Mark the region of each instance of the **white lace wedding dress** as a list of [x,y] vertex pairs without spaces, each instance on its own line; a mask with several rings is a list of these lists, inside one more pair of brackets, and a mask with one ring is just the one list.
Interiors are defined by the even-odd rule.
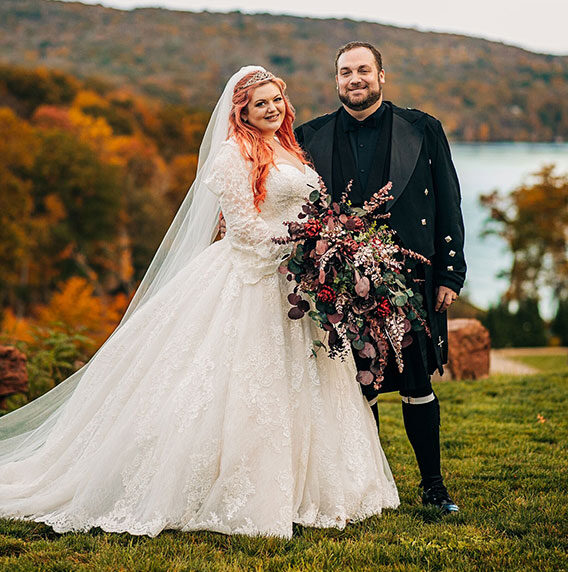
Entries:
[[378,439],[373,416],[357,385],[353,361],[330,360],[322,350],[316,359],[311,355],[312,339],[320,334],[308,317],[294,322],[287,317],[290,284],[276,269],[288,246],[276,246],[269,238],[286,233],[281,221],[295,219],[311,185],[317,185],[317,174],[307,166],[305,173],[286,163],[272,169],[267,180],[268,193],[260,214],[253,207],[247,165],[234,141],[226,141],[217,157],[208,186],[218,194],[227,224],[227,236],[194,258],[159,294],[140,307],[94,357],[44,445],[27,459],[0,466],[0,516],[43,521],[59,532],[100,527],[104,530],[154,536],[164,529],[199,530],[291,537],[293,522],[320,527],[344,527],[346,523],[380,513],[383,508],[399,506],[397,491]]

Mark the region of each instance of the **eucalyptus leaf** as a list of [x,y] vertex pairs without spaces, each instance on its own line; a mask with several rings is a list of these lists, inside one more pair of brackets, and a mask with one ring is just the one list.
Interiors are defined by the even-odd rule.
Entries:
[[292,319],[301,319],[304,315],[305,313],[297,307],[295,306],[290,309],[288,313],[288,317]]
[[404,306],[407,302],[408,301],[408,297],[404,294],[398,294],[397,296],[396,294],[394,301],[395,305],[400,307]]
[[357,339],[353,341],[352,342],[353,349],[354,348],[358,350],[362,350],[365,346],[365,342],[360,339]]
[[364,342],[364,347],[360,350],[359,355],[364,358],[368,358],[373,359],[376,357],[376,350],[374,346],[370,343],[366,342],[365,344]]
[[298,274],[302,272],[302,268],[293,260],[295,259],[292,259],[288,261],[288,270],[294,274]]
[[332,314],[328,314],[327,317],[329,322],[333,324],[336,324],[340,322],[343,318],[343,314],[339,313],[336,313]]
[[373,382],[374,378],[374,376],[370,371],[366,370],[362,370],[357,373],[357,374],[356,378],[359,383],[363,385],[369,385]]
[[301,301],[302,297],[295,293],[290,293],[287,298],[288,298],[289,303],[293,305],[296,305]]

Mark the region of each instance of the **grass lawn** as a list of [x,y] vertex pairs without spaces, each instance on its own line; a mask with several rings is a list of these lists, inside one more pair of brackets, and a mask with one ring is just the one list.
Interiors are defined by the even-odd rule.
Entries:
[[402,507],[340,531],[298,528],[291,540],[270,539],[168,531],[153,539],[103,533],[57,535],[44,525],[0,520],[0,570],[18,571],[125,570],[153,571],[210,570],[303,570],[382,570],[405,571],[438,570],[466,571],[489,570],[568,570],[568,371],[525,377],[501,376],[478,382],[441,382],[436,385],[442,408],[442,443],[443,469],[451,494],[461,508],[460,515],[445,517],[420,505],[416,491],[418,473],[402,424],[399,400],[393,395],[386,396],[381,403],[383,445],[399,487]]

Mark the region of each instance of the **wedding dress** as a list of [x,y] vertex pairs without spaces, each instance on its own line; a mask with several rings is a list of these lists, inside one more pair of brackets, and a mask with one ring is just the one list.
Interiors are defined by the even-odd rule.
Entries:
[[269,172],[266,199],[259,214],[254,209],[246,162],[231,139],[222,146],[207,184],[218,193],[227,225],[226,237],[207,248],[174,278],[160,294],[141,307],[92,360],[51,437],[33,457],[0,468],[0,515],[44,521],[59,532],[100,527],[104,530],[154,536],[166,528],[291,537],[293,522],[320,527],[340,527],[398,505],[397,491],[379,442],[372,414],[355,379],[353,360],[332,360],[322,353],[312,356],[312,339],[320,333],[308,318],[294,321],[287,317],[290,284],[276,269],[289,246],[275,245],[269,238],[284,234],[283,221],[295,219],[306,196],[319,177],[307,166],[304,173],[290,164],[279,164]]
[[[302,171],[290,164],[278,164],[268,173],[266,198],[258,214],[253,204],[249,176],[250,168],[233,139],[226,140],[233,88],[239,79],[260,66],[246,66],[230,79],[212,115],[201,146],[197,176],[118,328],[85,366],[50,392],[0,420],[0,516],[45,522],[58,532],[85,531],[97,526],[107,531],[155,536],[163,529],[198,530],[291,537],[293,523],[321,527],[339,527],[399,505],[397,490],[377,436],[374,418],[356,380],[353,359],[332,360],[322,351],[312,356],[312,340],[322,335],[308,318],[295,321],[288,318],[290,284],[276,269],[290,247],[276,244],[270,238],[286,233],[282,221],[295,219],[307,195],[318,182],[318,175],[307,166]],[[227,222],[226,238],[210,245],[220,206]]]

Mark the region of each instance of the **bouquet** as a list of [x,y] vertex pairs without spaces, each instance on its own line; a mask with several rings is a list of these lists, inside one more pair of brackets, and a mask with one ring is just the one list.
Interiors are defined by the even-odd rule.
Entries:
[[391,182],[381,189],[361,208],[354,208],[348,199],[350,187],[343,193],[340,202],[334,202],[320,178],[320,188],[313,188],[296,221],[284,222],[288,230],[288,236],[272,238],[278,244],[295,243],[291,254],[278,269],[296,284],[288,299],[291,305],[288,315],[291,319],[300,319],[306,314],[328,333],[327,346],[318,340],[314,340],[314,355],[320,346],[327,350],[330,356],[343,358],[350,347],[360,356],[368,359],[369,369],[358,372],[357,379],[363,386],[372,384],[379,389],[390,352],[394,353],[398,370],[403,372],[402,348],[412,343],[411,330],[424,330],[430,335],[422,305],[423,298],[415,284],[409,264],[412,260],[430,265],[429,260],[417,253],[404,248],[397,243],[395,231],[385,222],[391,215],[382,213],[382,205],[393,198],[389,195]]

